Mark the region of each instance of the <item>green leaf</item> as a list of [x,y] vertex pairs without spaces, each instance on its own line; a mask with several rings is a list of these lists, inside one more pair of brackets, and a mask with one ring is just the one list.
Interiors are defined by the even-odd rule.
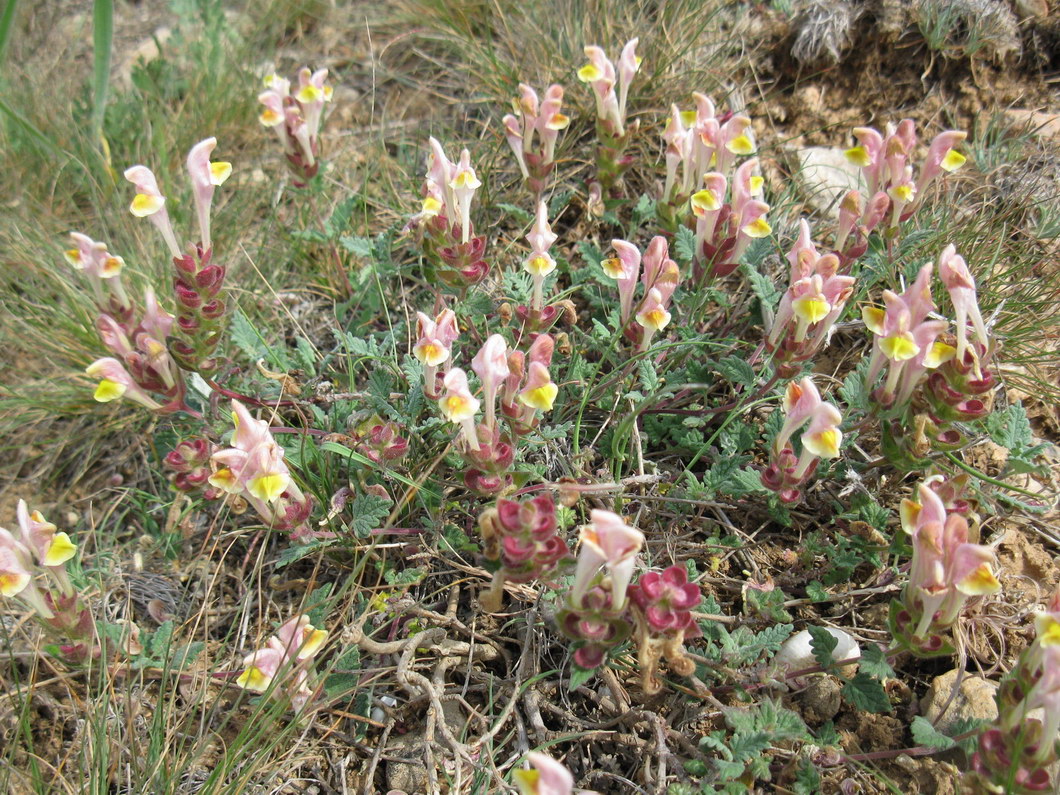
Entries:
[[806,586],[807,596],[814,602],[826,602],[832,597],[819,581],[815,580],[810,583]]
[[661,385],[661,381],[651,361],[647,359],[642,359],[639,366],[639,372],[641,384],[647,394],[651,394],[657,392]]
[[752,265],[745,263],[740,266],[740,270],[747,279],[753,292],[763,305],[771,310],[775,309],[783,293],[778,289],[774,280],[764,276]]
[[854,678],[845,682],[842,689],[842,694],[854,707],[873,713],[886,713],[892,711],[890,701],[881,683],[876,679],[864,672],[859,672]]
[[1032,441],[1031,427],[1026,412],[1021,403],[1017,402],[1000,411],[995,411],[986,418],[985,423],[987,432],[995,443],[1013,451],[1021,450],[1030,446]]
[[673,248],[675,258],[680,264],[685,265],[691,263],[695,255],[695,234],[688,227],[682,226],[678,228],[675,236]]
[[282,550],[273,568],[282,568],[319,551],[336,543],[338,539],[317,539],[305,544],[293,544]]
[[750,468],[743,468],[734,472],[723,489],[729,496],[738,497],[756,493],[763,493],[769,490],[762,485],[760,472]]
[[237,307],[231,318],[229,330],[229,335],[232,341],[247,357],[252,363],[267,357],[268,349],[261,337],[242,310]]
[[507,213],[519,224],[523,225],[532,223],[534,220],[534,214],[516,205],[508,203],[497,203],[497,207]]
[[821,792],[822,779],[814,764],[808,759],[804,758],[801,761],[795,776],[794,791],[797,795],[816,795]]
[[341,236],[338,243],[348,252],[358,257],[365,258],[372,258],[374,249],[372,240],[366,237],[350,236]]
[[[113,40],[114,18],[113,0],[94,0],[93,9],[93,105],[92,124],[95,137],[101,140],[108,92]],[[14,6],[13,0],[8,0],[8,5]]]
[[895,673],[888,661],[884,650],[870,642],[863,650],[858,669],[880,680],[894,677]]
[[389,569],[384,572],[384,579],[389,585],[396,586],[410,586],[421,582],[427,573],[425,569],[418,567],[413,567],[399,571]]
[[840,396],[849,410],[867,411],[869,407],[869,395],[871,385],[867,385],[866,381],[870,364],[870,358],[866,356],[862,358],[855,370],[847,375],[838,391]]
[[815,660],[824,670],[829,668],[835,663],[833,652],[838,644],[838,639],[825,628],[817,626],[809,626],[807,629],[811,636],[811,647]]
[[568,691],[572,692],[593,678],[596,673],[596,669],[583,668],[572,661],[570,679],[568,685]]
[[339,201],[331,215],[324,223],[325,233],[328,239],[334,239],[346,231],[349,227],[353,212],[361,201],[360,197],[356,195],[351,195]]
[[732,355],[715,362],[715,368],[726,380],[735,385],[739,385],[749,388],[754,385],[757,378],[753,368],[748,362],[746,358]]
[[349,527],[356,536],[360,538],[368,537],[390,513],[392,509],[392,502],[377,495],[365,493],[359,495],[348,505],[346,512],[352,516],[352,522]]
[[937,729],[924,716],[915,716],[911,726],[911,731],[914,741],[917,745],[935,749],[944,750],[955,747],[957,742]]
[[174,670],[180,670],[187,667],[192,664],[205,648],[205,643],[197,641],[182,645],[174,649],[171,659],[171,663],[170,667]]
[[594,265],[599,266],[600,262],[605,258],[603,254],[599,248],[589,241],[583,240],[577,245],[577,249],[584,262],[588,265]]
[[324,681],[324,689],[325,693],[328,698],[333,698],[343,694],[351,692],[357,688],[361,675],[354,673],[339,673],[328,675]]
[[645,220],[655,216],[656,206],[656,202],[652,197],[645,193],[640,196],[632,212],[632,221],[631,226],[633,231],[639,229]]

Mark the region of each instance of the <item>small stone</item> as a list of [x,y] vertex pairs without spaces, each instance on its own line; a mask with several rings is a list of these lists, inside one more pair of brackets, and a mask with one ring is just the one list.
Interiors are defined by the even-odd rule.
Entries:
[[807,204],[816,211],[834,216],[838,214],[838,203],[849,190],[863,188],[860,168],[850,162],[846,157],[843,149],[827,147],[807,147],[796,152],[800,165],[798,176],[806,195]]
[[1033,133],[1041,137],[1060,138],[1060,114],[1054,113],[1048,113],[1026,109],[1009,109],[1004,113],[1015,125],[1024,126]]
[[816,725],[832,719],[839,712],[841,705],[841,686],[838,680],[832,676],[822,676],[813,678],[805,690],[800,694],[799,699],[804,719],[808,722]]
[[1022,19],[1034,18],[1045,19],[1049,16],[1049,7],[1046,0],[1014,0],[1014,5],[1018,16]]
[[[809,630],[803,630],[786,640],[774,656],[774,661],[780,666],[785,668],[789,671],[795,671],[811,667],[817,664],[811,644],[812,638]],[[832,651],[833,659],[837,661],[860,658],[861,651],[859,646],[852,636],[842,630],[830,627],[824,629],[837,639],[837,645]]]
[[935,678],[921,701],[921,710],[925,718],[944,732],[957,721],[971,719],[980,719],[991,721],[997,718],[998,712],[995,697],[998,687],[997,683],[974,675],[964,674],[954,695],[954,685],[961,671],[955,669]]

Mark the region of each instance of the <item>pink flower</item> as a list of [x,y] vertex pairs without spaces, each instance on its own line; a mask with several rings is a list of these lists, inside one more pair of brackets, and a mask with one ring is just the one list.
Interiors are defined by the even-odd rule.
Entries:
[[595,509],[590,514],[590,524],[582,527],[580,537],[581,542],[574,579],[570,594],[570,603],[576,607],[581,606],[581,601],[593,578],[605,564],[611,572],[611,596],[614,609],[620,609],[625,603],[626,590],[631,579],[636,556],[646,539],[640,531],[627,525],[621,517],[610,511]]
[[699,587],[688,582],[686,569],[679,565],[673,565],[661,572],[652,570],[643,574],[637,584],[630,586],[629,592],[631,601],[641,611],[650,632],[663,635],[683,632],[694,625],[690,610],[700,603],[702,596]]
[[496,394],[509,374],[507,342],[500,334],[492,334],[472,361],[472,367],[482,383],[485,402],[485,424],[492,430],[495,425]]
[[601,264],[606,275],[617,281],[620,299],[620,322],[624,325],[629,319],[632,309],[632,305],[641,263],[641,251],[634,245],[625,240],[614,239],[611,244],[618,256],[614,258],[604,260]]
[[533,767],[529,770],[517,770],[513,772],[513,779],[521,795],[572,795],[573,789],[573,776],[563,765],[545,754],[538,752],[528,752],[526,757]]
[[196,144],[189,152],[187,159],[187,167],[191,180],[200,231],[200,240],[203,251],[211,247],[210,231],[210,210],[215,187],[224,183],[230,175],[232,170],[231,164],[226,162],[211,162],[209,158],[216,145],[216,138],[211,137]]
[[135,186],[137,193],[130,206],[130,212],[137,217],[148,217],[161,233],[174,258],[181,258],[183,254],[175,235],[165,205],[166,200],[160,191],[154,173],[144,165],[135,165],[125,169],[124,178]]
[[[970,318],[979,341],[985,349],[989,349],[990,339],[978,306],[975,282],[964,259],[956,253],[955,246],[951,244],[941,254],[938,262],[939,274],[949,293],[956,316],[957,335],[956,358],[959,363],[964,361],[966,351],[973,350],[968,344],[967,325]],[[975,364],[977,378],[982,377],[977,360]]]
[[438,401],[440,411],[447,420],[461,426],[464,440],[470,450],[474,451],[480,448],[475,422],[480,403],[470,392],[465,371],[460,368],[453,368],[446,375],[443,382],[446,392]]
[[100,379],[94,394],[94,399],[99,402],[109,402],[124,397],[140,404],[151,410],[159,410],[164,407],[155,400],[135,382],[122,363],[115,359],[107,357],[96,360],[85,369],[86,374]]

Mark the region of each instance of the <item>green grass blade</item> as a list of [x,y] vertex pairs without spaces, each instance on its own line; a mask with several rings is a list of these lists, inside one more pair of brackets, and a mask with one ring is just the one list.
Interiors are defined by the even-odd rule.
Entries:
[[94,92],[93,123],[93,133],[97,139],[101,136],[108,90],[113,36],[113,0],[95,0],[93,14],[93,53],[94,67],[93,84]]
[[7,0],[0,17],[0,63],[2,63],[6,54],[6,50],[14,27],[15,12],[17,7],[17,0]]

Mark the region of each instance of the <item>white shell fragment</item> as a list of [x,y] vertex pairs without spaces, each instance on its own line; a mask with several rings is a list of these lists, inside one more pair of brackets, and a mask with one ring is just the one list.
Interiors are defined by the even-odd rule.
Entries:
[[[784,642],[774,656],[774,661],[780,666],[790,671],[797,671],[817,665],[811,645],[812,638],[808,629],[797,633]],[[861,650],[854,638],[845,631],[833,628],[825,628],[827,632],[837,639],[838,643],[832,653],[834,660],[839,661],[851,659],[859,659],[861,655]]]

